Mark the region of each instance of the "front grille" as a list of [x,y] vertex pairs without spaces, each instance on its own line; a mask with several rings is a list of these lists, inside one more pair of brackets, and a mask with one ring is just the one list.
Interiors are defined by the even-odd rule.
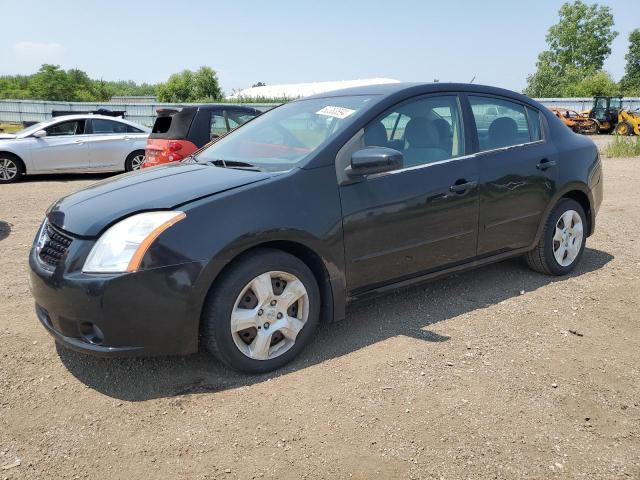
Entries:
[[38,243],[38,257],[44,264],[54,268],[58,265],[71,244],[72,239],[63,234],[54,227],[47,221],[44,226]]

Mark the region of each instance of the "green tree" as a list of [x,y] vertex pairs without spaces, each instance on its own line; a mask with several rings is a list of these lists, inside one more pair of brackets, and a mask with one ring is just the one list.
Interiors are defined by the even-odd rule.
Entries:
[[583,76],[581,71],[577,70],[571,76],[575,77],[575,81],[568,83],[565,87],[563,92],[564,96],[573,97],[613,96],[619,94],[620,90],[618,85],[606,71],[599,71],[587,76]]
[[57,65],[43,64],[37,73],[32,76],[29,86],[30,98],[44,100],[50,100],[73,101],[73,88],[66,72]]
[[620,83],[622,89],[626,95],[640,95],[640,29],[634,29],[629,35],[629,49],[625,57],[626,62],[625,73]]
[[219,86],[216,72],[210,67],[203,66],[195,72],[187,70],[171,75],[166,83],[159,85],[157,89],[158,99],[163,102],[194,102],[208,100],[217,100],[222,98],[223,94]]
[[559,10],[559,22],[551,27],[546,39],[555,61],[561,69],[571,66],[588,71],[594,71],[601,70],[605,59],[611,54],[611,44],[619,33],[613,30],[614,22],[610,7],[596,4],[588,5],[579,0],[569,3],[564,3]]
[[610,78],[606,72],[601,72],[605,60],[611,52],[611,43],[618,34],[613,28],[614,22],[609,6],[587,5],[580,0],[576,0],[562,5],[559,11],[559,22],[550,27],[546,39],[549,49],[542,52],[538,58],[536,72],[527,78],[526,94],[537,97],[560,97],[569,95],[569,91],[576,91],[576,83],[586,82],[579,88],[585,91],[593,88],[598,89],[605,86],[604,78]]

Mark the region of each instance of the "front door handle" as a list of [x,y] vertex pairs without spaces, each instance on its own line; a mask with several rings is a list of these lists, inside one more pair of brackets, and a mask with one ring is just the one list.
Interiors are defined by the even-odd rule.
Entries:
[[80,144],[80,145],[84,143],[84,141],[82,140],[75,140],[74,143],[76,144]]
[[450,192],[455,193],[463,193],[473,188],[477,185],[477,182],[473,181],[467,182],[463,180],[458,180],[455,184],[450,186],[449,188]]
[[537,169],[542,171],[546,170],[551,167],[556,166],[557,163],[554,160],[542,159],[536,166]]

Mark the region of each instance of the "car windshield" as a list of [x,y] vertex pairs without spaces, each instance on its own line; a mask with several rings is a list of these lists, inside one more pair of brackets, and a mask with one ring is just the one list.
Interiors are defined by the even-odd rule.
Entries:
[[52,122],[50,120],[42,122],[38,123],[37,123],[15,133],[15,135],[22,137],[27,136],[39,130],[44,128],[44,126],[48,126],[47,125]]
[[371,100],[372,96],[343,96],[295,101],[276,108],[256,118],[232,133],[224,137],[201,152],[197,157],[197,162],[237,162],[254,166],[267,171],[281,171],[290,169],[314,152],[324,143],[332,138],[347,126]]

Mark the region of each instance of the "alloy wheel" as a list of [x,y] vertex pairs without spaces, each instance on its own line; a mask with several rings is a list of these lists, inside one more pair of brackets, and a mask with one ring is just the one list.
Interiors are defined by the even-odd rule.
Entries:
[[235,345],[244,355],[255,360],[270,360],[283,354],[294,345],[298,334],[307,322],[309,314],[309,297],[305,286],[294,274],[278,271],[271,271],[259,275],[246,285],[236,300],[230,319],[230,326]]
[[133,157],[131,163],[132,171],[134,171],[139,170],[142,166],[145,160],[145,156],[142,154],[140,154]]
[[7,158],[2,158],[0,161],[0,180],[7,181],[13,180],[17,176],[18,172],[18,167],[14,160]]
[[556,224],[553,240],[553,252],[555,259],[559,265],[566,267],[572,264],[580,252],[583,240],[583,223],[579,214],[574,210],[567,210],[561,215]]

